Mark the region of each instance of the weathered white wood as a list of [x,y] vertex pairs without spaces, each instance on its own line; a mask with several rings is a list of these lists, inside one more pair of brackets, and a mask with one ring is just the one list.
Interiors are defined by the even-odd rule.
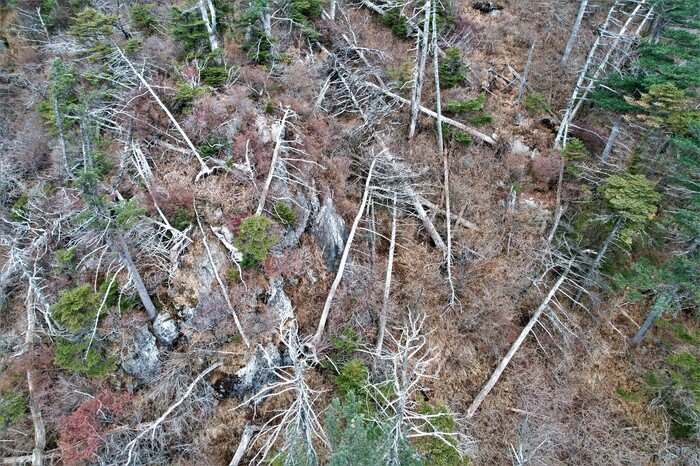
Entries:
[[263,428],[261,426],[251,425],[246,425],[243,432],[239,445],[232,459],[229,464],[229,466],[237,466],[243,458],[248,447],[255,433],[261,430]]
[[[217,21],[215,8],[211,0],[199,0],[199,7],[203,22],[207,31],[209,43],[210,43],[211,52],[214,52],[219,49],[218,41],[216,35]],[[217,56],[217,62],[221,63],[221,58]]]
[[574,25],[570,33],[565,49],[560,66],[561,66],[562,70],[565,67],[578,34],[580,27],[588,2],[588,0],[582,0],[579,9]]
[[394,258],[396,241],[397,217],[397,195],[394,193],[392,215],[392,221],[387,269],[385,279],[382,308],[380,316],[377,341],[375,348],[375,354],[381,355],[386,327],[388,312],[390,305],[390,291]]
[[322,339],[333,298],[342,279],[344,271],[352,244],[355,235],[360,221],[364,214],[367,202],[370,195],[370,185],[374,168],[376,161],[376,157],[370,165],[365,185],[365,188],[361,204],[350,231],[346,243],[338,268],[334,281],[329,291],[321,316],[316,333],[310,343],[310,346],[315,350]]
[[277,133],[275,146],[273,151],[272,158],[267,178],[262,190],[257,208],[255,214],[256,216],[261,215],[266,201],[267,194],[269,190],[277,165],[284,138],[286,121],[291,111],[287,108],[282,119],[279,123],[279,127]]
[[408,139],[412,140],[415,132],[423,85],[428,48],[429,22],[431,11],[431,0],[426,0],[424,8],[425,12],[424,26],[422,35],[416,36],[416,62],[414,66],[412,94],[410,112],[409,134]]

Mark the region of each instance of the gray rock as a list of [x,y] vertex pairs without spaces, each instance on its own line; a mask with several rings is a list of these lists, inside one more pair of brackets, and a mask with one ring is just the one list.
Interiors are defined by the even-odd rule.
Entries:
[[517,113],[514,118],[514,123],[515,125],[519,125],[524,121],[524,117],[521,113]]
[[531,151],[531,150],[524,142],[519,139],[516,139],[513,143],[511,149],[512,153],[522,155],[530,155]]
[[336,270],[336,264],[342,255],[348,235],[345,224],[342,218],[338,215],[331,197],[327,196],[318,214],[312,231],[323,252],[328,270],[332,272]]
[[293,318],[293,307],[291,301],[284,291],[283,288],[283,282],[282,278],[275,278],[270,282],[270,286],[268,290],[268,295],[267,306],[274,310],[279,318],[278,323],[282,323],[288,319]]
[[314,194],[309,199],[300,189],[295,196],[295,202],[293,206],[297,215],[295,228],[287,228],[281,239],[278,243],[271,251],[275,254],[282,254],[284,249],[298,245],[301,236],[307,229],[311,220],[319,210],[319,205],[318,200]]
[[464,167],[470,167],[474,165],[474,158],[470,155],[466,155],[461,158],[460,159],[460,164]]
[[158,315],[153,324],[155,336],[160,341],[168,345],[171,345],[179,335],[179,331],[176,322],[174,321],[169,313],[163,312]]
[[244,398],[260,392],[275,383],[277,376],[273,369],[287,363],[283,362],[283,356],[277,347],[272,343],[268,343],[265,347],[259,346],[253,354],[247,364],[234,374],[225,374],[213,384],[214,389],[218,396],[225,398]]
[[156,345],[156,339],[152,333],[144,326],[139,328],[133,339],[133,344],[129,350],[127,357],[123,359],[121,364],[124,370],[129,374],[139,379],[146,381],[152,380],[158,373],[160,369],[159,351]]

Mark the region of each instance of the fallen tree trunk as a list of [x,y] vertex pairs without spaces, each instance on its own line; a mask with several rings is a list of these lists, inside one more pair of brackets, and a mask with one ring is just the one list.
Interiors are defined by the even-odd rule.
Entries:
[[481,229],[477,225],[464,219],[460,216],[456,216],[452,214],[448,214],[447,212],[428,200],[421,196],[416,197],[420,203],[427,208],[436,212],[448,218],[456,224],[468,229],[475,231],[479,231]]
[[[495,145],[496,141],[491,137],[472,128],[467,126],[460,122],[453,119],[442,116],[441,119],[442,122],[454,127],[475,137],[490,145]],[[411,101],[375,84],[365,81],[364,84],[371,88],[376,90],[389,97],[397,101],[410,106],[411,105]],[[423,106],[418,106],[420,112],[436,119],[438,118],[437,113]]]
[[488,381],[473,401],[466,414],[466,418],[471,418],[498,381],[503,372],[534,326],[538,321],[541,315],[547,308],[550,302],[568,275],[571,265],[571,261],[565,271],[551,289],[546,297],[513,344]]

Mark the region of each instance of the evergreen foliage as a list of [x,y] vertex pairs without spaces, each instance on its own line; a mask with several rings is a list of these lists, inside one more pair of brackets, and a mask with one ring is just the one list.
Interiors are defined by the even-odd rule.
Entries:
[[21,418],[25,413],[27,405],[27,401],[24,396],[12,392],[2,393],[2,398],[0,401],[0,432],[4,431],[15,421]]
[[545,113],[551,111],[551,107],[544,96],[541,94],[536,92],[532,92],[527,94],[523,97],[522,102],[523,107],[532,112],[536,114],[540,114]]
[[60,291],[59,300],[54,306],[52,310],[52,316],[61,326],[74,333],[78,332],[92,323],[96,317],[98,306],[99,308],[99,297],[92,292],[90,284],[83,284],[71,290]]
[[287,204],[281,201],[277,201],[274,207],[274,214],[275,218],[281,225],[294,228],[295,227],[297,218],[294,209]]
[[462,58],[461,50],[457,48],[452,48],[445,50],[445,57],[440,61],[439,70],[440,88],[453,88],[461,85],[465,83],[467,78],[466,74],[468,70],[468,65]]
[[94,347],[99,343],[95,340],[90,347],[91,340],[87,339],[77,342],[73,342],[59,337],[57,340],[54,362],[56,366],[67,370],[80,372],[90,377],[95,377],[102,376],[115,370],[116,366],[116,356],[105,356],[102,352]]
[[261,263],[266,259],[269,251],[277,242],[278,238],[270,232],[273,222],[266,218],[261,216],[251,216],[242,221],[233,245],[243,253],[242,267],[247,267]]

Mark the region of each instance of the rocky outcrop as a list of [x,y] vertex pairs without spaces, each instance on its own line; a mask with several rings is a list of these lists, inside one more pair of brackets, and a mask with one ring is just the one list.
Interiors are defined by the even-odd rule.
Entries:
[[265,347],[259,346],[252,355],[248,363],[234,374],[222,374],[214,381],[213,386],[216,394],[222,398],[238,398],[242,399],[258,393],[275,383],[277,376],[273,368],[284,365],[283,356],[278,348],[272,343],[268,343]]
[[336,270],[337,263],[341,257],[344,250],[348,234],[345,224],[342,218],[338,215],[331,197],[327,196],[318,214],[312,231],[323,252],[328,270],[332,272]]
[[177,338],[179,334],[177,323],[174,321],[169,313],[163,312],[158,315],[153,324],[154,332],[157,339],[161,342],[167,345],[172,345]]
[[157,347],[155,337],[145,326],[138,329],[133,339],[133,343],[129,349],[127,357],[123,359],[121,364],[124,370],[129,374],[144,381],[148,381],[152,379],[159,373],[160,367],[160,353]]
[[283,282],[282,278],[275,278],[270,283],[268,293],[267,306],[275,311],[279,319],[277,323],[282,323],[289,319],[293,318],[293,309],[291,301],[284,291],[283,288]]

